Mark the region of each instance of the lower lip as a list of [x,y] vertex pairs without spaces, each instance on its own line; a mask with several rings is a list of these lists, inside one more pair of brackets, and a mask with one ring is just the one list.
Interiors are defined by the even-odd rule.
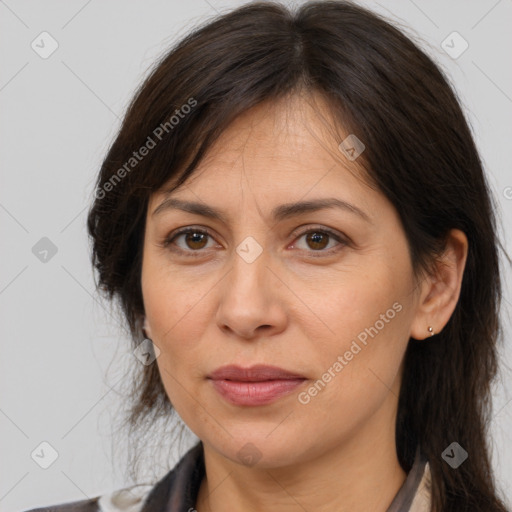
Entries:
[[212,380],[213,385],[217,392],[229,402],[235,405],[242,405],[253,406],[269,404],[291,393],[306,380],[304,379],[282,379],[278,380],[272,380],[257,382],[247,382],[224,380]]

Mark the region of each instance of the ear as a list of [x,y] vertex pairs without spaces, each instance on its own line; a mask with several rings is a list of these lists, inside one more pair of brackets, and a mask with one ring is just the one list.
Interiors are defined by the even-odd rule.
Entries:
[[434,334],[440,333],[449,320],[454,311],[459,298],[463,274],[467,258],[468,242],[465,233],[457,229],[453,229],[447,234],[445,249],[443,253],[436,261],[433,275],[429,275],[421,282],[417,308],[411,327],[410,337],[420,340],[432,336],[427,328],[432,327]]
[[148,324],[147,319],[144,315],[143,330],[143,331],[145,338],[147,338],[152,339],[151,330]]

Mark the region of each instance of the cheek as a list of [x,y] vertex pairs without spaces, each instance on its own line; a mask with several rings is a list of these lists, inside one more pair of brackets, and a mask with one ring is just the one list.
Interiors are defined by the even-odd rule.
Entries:
[[318,315],[314,322],[303,321],[302,327],[309,341],[308,357],[315,361],[314,365],[318,372],[316,376],[320,381],[312,393],[324,397],[320,401],[342,404],[357,409],[363,404],[376,403],[387,394],[397,375],[408,340],[408,326],[411,321],[409,282],[386,265],[379,266],[376,261],[371,273],[347,274],[343,276],[343,281],[309,294],[307,300]]
[[309,306],[310,313],[302,324],[302,328],[314,338],[314,334],[328,346],[333,346],[337,351],[349,345],[351,341],[359,336],[363,343],[368,330],[375,334],[377,329],[380,338],[385,338],[396,331],[404,316],[404,303],[407,298],[408,284],[389,273],[384,266],[379,267],[377,261],[371,273],[363,271],[342,274],[339,280],[318,281],[313,288],[309,283],[296,293],[303,297],[303,302]]
[[146,250],[142,266],[141,285],[145,312],[152,330],[154,337],[161,337],[170,334],[178,327],[180,322],[188,320],[188,316],[194,313],[195,309],[207,290],[208,285],[205,281],[193,276],[192,272],[188,269],[177,269],[170,264],[163,255],[156,254],[154,250]]
[[158,272],[149,268],[143,275],[142,286],[146,316],[151,327],[151,338],[161,351],[156,361],[165,391],[175,410],[187,424],[200,416],[205,423],[209,419],[201,417],[204,412],[197,408],[197,404],[188,391],[193,389],[196,383],[203,377],[201,364],[198,364],[204,356],[200,351],[200,342],[204,328],[199,319],[207,319],[208,315],[204,310],[205,305],[204,296],[207,290],[194,285],[185,286],[185,279],[163,272]]
[[212,323],[215,317],[215,305],[211,299],[219,279],[218,274],[211,271],[199,273],[191,267],[177,271],[149,256],[144,263],[142,277],[142,288],[146,316],[151,329],[152,340],[160,350],[160,354],[156,361],[167,395],[182,418],[197,415],[201,412],[196,409],[197,404],[190,394],[197,395],[196,390],[204,381],[212,353],[211,340],[205,333],[212,332]]

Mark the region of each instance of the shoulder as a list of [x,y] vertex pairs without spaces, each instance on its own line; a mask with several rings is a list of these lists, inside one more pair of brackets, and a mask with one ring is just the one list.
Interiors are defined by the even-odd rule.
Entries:
[[52,505],[25,510],[22,512],[97,512],[100,510],[98,504],[100,497],[96,497],[94,498],[88,499],[53,505]]
[[199,442],[191,448],[165,476],[155,483],[140,483],[99,496],[82,500],[29,509],[21,512],[144,512],[159,512],[164,509],[170,511],[193,509],[193,504],[204,473],[204,464],[202,443]]
[[23,511],[24,512],[140,512],[146,498],[153,487],[152,485],[140,484],[117,490],[113,492],[92,498],[64,503],[35,508]]

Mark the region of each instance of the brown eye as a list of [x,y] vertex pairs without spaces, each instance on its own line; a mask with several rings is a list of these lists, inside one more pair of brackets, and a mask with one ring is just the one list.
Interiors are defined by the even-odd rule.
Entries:
[[207,242],[208,235],[201,232],[193,231],[194,232],[183,233],[184,239],[186,244],[188,248],[195,250],[204,248]]
[[319,232],[311,232],[306,234],[306,239],[309,247],[315,250],[320,250],[325,248],[329,241],[329,235],[325,233]]
[[[310,253],[310,255],[318,256],[329,255],[343,248],[347,243],[342,236],[325,228],[319,229],[311,229],[298,236],[297,241],[293,245],[297,248]],[[319,254],[314,255],[315,252]]]
[[193,256],[202,254],[207,246],[209,239],[213,240],[210,234],[207,232],[197,228],[185,228],[168,236],[163,242],[163,246],[177,253],[186,253]]

